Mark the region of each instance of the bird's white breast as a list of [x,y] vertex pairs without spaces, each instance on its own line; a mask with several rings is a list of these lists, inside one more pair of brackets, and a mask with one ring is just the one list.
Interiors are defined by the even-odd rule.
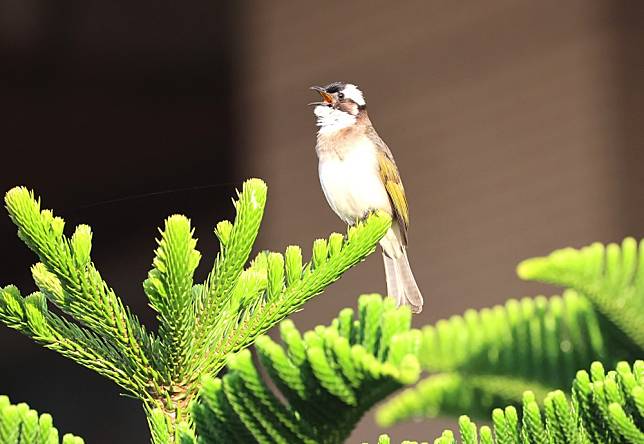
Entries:
[[341,219],[350,224],[354,223],[365,216],[368,212],[379,209],[391,213],[391,207],[388,195],[380,178],[377,151],[370,140],[365,137],[359,137],[350,142],[338,142],[337,146],[318,152],[320,157],[319,168],[320,181],[325,195],[331,207]]

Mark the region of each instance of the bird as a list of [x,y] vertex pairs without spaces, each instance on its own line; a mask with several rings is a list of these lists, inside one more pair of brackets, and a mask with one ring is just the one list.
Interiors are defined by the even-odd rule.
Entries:
[[369,118],[364,94],[354,83],[334,82],[322,87],[317,85],[310,88],[320,94],[322,101],[313,102],[317,128],[316,152],[319,160],[318,171],[322,190],[331,209],[348,225],[354,225],[376,211],[384,211],[392,217],[392,224],[380,242],[383,257],[388,295],[394,298],[398,306],[408,305],[413,313],[421,313],[424,302],[409,263],[407,254],[409,219],[408,203],[398,168],[391,151],[385,142],[379,136]]

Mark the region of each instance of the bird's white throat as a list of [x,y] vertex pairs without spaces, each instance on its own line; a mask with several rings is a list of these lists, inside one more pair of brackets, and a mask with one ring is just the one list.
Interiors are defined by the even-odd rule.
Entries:
[[315,107],[314,112],[317,118],[316,124],[320,127],[319,133],[332,133],[348,127],[352,125],[356,122],[356,116],[352,115],[351,114],[329,106],[323,105],[319,105]]

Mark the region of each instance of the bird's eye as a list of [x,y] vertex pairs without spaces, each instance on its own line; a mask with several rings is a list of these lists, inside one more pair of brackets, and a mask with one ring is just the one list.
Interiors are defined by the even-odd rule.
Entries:
[[344,99],[344,94],[341,92],[338,93],[338,97],[340,100]]

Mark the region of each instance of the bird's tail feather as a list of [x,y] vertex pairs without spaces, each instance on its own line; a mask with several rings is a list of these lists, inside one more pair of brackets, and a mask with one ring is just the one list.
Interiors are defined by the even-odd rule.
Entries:
[[392,258],[383,253],[384,262],[388,295],[395,298],[398,306],[405,305],[409,305],[413,313],[421,313],[423,304],[423,298],[414,278],[407,256],[406,251],[397,258]]
[[392,297],[396,298],[398,305],[400,305],[400,300],[397,296],[401,294],[396,270],[395,259],[388,256],[383,252],[383,257],[385,269],[386,282],[387,290],[387,294]]

